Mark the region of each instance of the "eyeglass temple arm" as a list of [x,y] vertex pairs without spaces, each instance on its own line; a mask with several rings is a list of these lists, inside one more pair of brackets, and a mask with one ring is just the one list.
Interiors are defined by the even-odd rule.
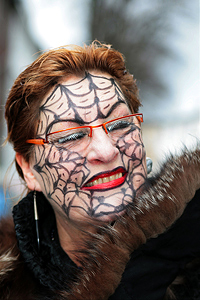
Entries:
[[138,115],[135,117],[139,120],[137,121],[143,122],[143,115],[141,114],[142,115]]
[[45,141],[44,139],[30,139],[26,140],[26,144],[27,143],[33,144],[44,145]]

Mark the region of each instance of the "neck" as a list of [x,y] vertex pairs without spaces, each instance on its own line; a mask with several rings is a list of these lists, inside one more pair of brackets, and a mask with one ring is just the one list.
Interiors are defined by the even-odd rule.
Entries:
[[85,246],[84,243],[85,237],[87,233],[94,233],[95,231],[95,227],[91,225],[86,227],[85,225],[74,224],[72,221],[68,220],[63,220],[63,218],[56,214],[57,229],[61,246],[70,258],[77,266],[81,266],[80,261],[80,260],[82,256],[81,250],[84,250]]

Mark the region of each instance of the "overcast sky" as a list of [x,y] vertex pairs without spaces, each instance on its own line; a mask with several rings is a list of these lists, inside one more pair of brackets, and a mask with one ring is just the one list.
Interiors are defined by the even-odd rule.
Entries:
[[[177,110],[183,115],[188,113],[198,113],[197,106],[200,105],[200,89],[199,42],[199,0],[188,1],[188,10],[193,14],[192,18],[176,17],[172,20],[176,29],[176,33],[169,42],[174,50],[179,53],[181,60],[176,62],[173,60],[163,60],[161,64],[161,68],[161,76],[166,76],[166,80],[170,80],[170,92],[173,104],[172,111],[176,112]],[[89,29],[89,24],[90,6],[91,0],[59,0],[55,1],[51,0],[22,0],[28,16],[28,20],[29,28],[34,38],[42,49],[46,49],[53,48],[68,44],[77,44],[81,45],[90,41]],[[138,13],[143,10],[150,9],[149,1],[143,0],[139,0]],[[151,1],[151,10],[153,6],[153,1]],[[162,70],[166,70],[164,75]],[[148,106],[145,107],[148,111]],[[162,112],[164,112],[162,107]]]
[[81,45],[89,39],[88,21],[89,19],[89,7],[90,0],[59,0],[55,1],[51,0],[22,0],[25,9],[28,15],[28,20],[29,28],[35,40],[38,42],[42,49],[53,48],[68,44],[77,44]]

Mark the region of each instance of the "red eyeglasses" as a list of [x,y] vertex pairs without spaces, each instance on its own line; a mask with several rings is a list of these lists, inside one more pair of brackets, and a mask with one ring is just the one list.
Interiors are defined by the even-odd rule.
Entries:
[[88,144],[92,135],[92,129],[102,127],[107,135],[114,141],[117,141],[121,137],[133,131],[137,128],[140,127],[140,123],[143,122],[143,114],[137,113],[138,114],[133,114],[121,117],[119,117],[114,119],[95,126],[80,126],[72,127],[65,129],[46,134],[45,139],[37,138],[39,139],[27,139],[26,143],[42,145],[46,144],[52,144],[59,147],[64,146],[68,148],[78,149],[87,147]]

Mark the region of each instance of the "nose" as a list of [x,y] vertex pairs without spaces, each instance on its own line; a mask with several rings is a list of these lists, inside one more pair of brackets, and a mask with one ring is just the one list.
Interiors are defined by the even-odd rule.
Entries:
[[98,128],[93,129],[93,133],[87,151],[87,160],[92,163],[101,163],[99,162],[107,163],[112,162],[118,156],[119,152],[118,148],[114,145],[112,141],[103,129],[102,127]]

